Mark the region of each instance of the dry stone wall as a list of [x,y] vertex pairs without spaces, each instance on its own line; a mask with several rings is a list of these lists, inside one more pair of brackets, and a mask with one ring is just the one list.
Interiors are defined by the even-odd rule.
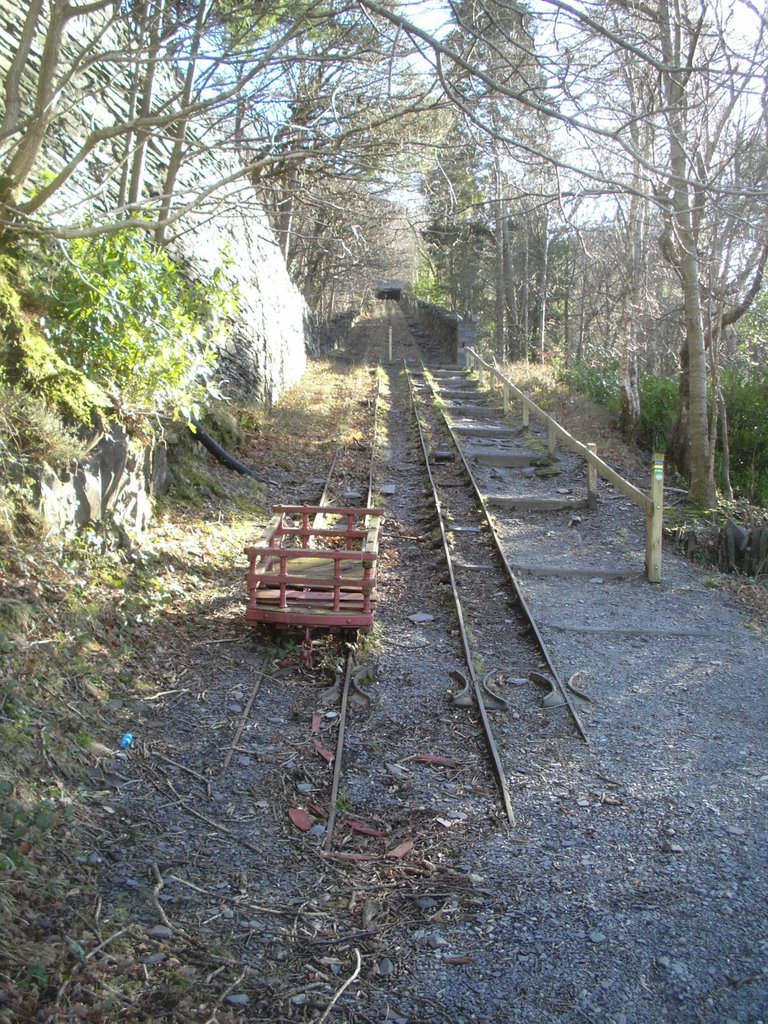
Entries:
[[[218,193],[176,224],[168,246],[172,256],[182,262],[192,276],[221,269],[238,296],[238,308],[220,353],[219,374],[223,395],[268,405],[303,374],[306,364],[309,316],[303,297],[291,282],[280,249],[254,190],[240,179],[232,184],[228,198]],[[40,481],[40,507],[52,532],[60,532],[111,513],[130,534],[146,526],[151,512],[151,497],[164,478],[165,451],[148,448],[128,437],[122,429],[115,426],[71,475],[45,470]],[[95,62],[59,102],[59,111],[45,156],[45,172],[55,174],[75,153],[90,131],[126,121],[128,82],[121,78],[120,64],[105,66]],[[81,218],[84,209],[102,215],[117,194],[116,151],[105,146],[95,148],[65,189],[43,213],[60,222],[68,216]],[[182,167],[178,189],[187,198],[237,170],[234,156],[215,146],[215,129],[209,129],[198,157]],[[0,80],[4,80],[17,47],[28,7],[26,0],[4,0],[0,6]],[[147,189],[159,190],[167,164],[169,147],[158,141],[147,147],[146,173]],[[74,19],[66,52],[76,53],[98,34],[101,26],[91,18]],[[25,69],[28,95],[33,85],[44,40],[38,39]],[[160,65],[158,103],[164,87],[169,95],[179,86],[170,67]]]
[[466,356],[465,349],[476,345],[477,329],[477,321],[474,316],[462,317],[441,307],[416,299],[405,292],[400,301],[408,313],[432,339],[440,345],[443,358],[461,367],[466,366]]

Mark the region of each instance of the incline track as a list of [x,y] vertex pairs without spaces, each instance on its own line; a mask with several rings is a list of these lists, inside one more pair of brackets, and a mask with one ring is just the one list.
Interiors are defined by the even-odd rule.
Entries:
[[[451,674],[462,685],[451,697],[455,706],[472,708],[478,714],[494,777],[509,824],[516,823],[508,781],[509,763],[517,744],[508,720],[517,717],[510,709],[509,691],[529,680],[546,687],[545,707],[565,707],[581,739],[588,741],[575,701],[584,696],[570,682],[561,681],[540,632],[523,597],[494,528],[492,518],[456,436],[445,416],[433,381],[442,375],[447,387],[471,387],[464,372],[434,370],[435,377],[421,364],[421,370],[411,371],[404,364],[410,406],[416,422],[422,455],[435,509],[435,529],[439,531],[467,671]],[[341,700],[328,821],[322,850],[331,853],[337,800],[340,787],[350,691],[361,692],[354,682],[361,669],[355,662],[357,646],[349,644],[345,664],[338,669],[335,690]],[[504,642],[479,643],[477,638],[490,620],[504,615]],[[374,450],[371,445],[369,501],[373,496]]]
[[[432,419],[432,439],[447,432],[452,447],[460,460],[479,509],[481,522],[487,527],[496,558],[511,589],[513,605],[517,607],[524,624],[533,634],[538,651],[544,662],[553,689],[566,707],[581,738],[588,743],[588,738],[574,701],[572,683],[562,681],[551,658],[546,644],[522,593],[502,546],[486,501],[454,431],[451,427],[439,402],[439,393],[427,378],[431,402],[425,401],[421,403],[422,415],[428,415],[435,409],[439,414]],[[438,462],[432,469],[423,429],[416,415],[425,458],[436,499],[438,494],[440,475],[446,473],[451,465],[451,461]],[[411,376],[412,398],[415,410],[418,399],[418,386]],[[454,561],[446,545],[446,553],[450,567]],[[453,481],[449,479],[446,486],[454,487]],[[455,497],[456,491],[451,491],[448,498]],[[459,592],[455,586],[457,601]],[[455,379],[462,380],[460,373]]]
[[[444,586],[446,573],[458,626],[457,634],[465,669],[450,672],[458,686],[451,694],[452,705],[476,713],[507,822],[516,823],[508,778],[517,771],[519,741],[515,735],[516,709],[524,684],[532,682],[546,688],[545,708],[565,707],[581,739],[588,740],[574,701],[584,696],[569,683],[563,683],[551,661],[541,634],[519,589],[493,525],[493,520],[456,436],[442,411],[439,381],[444,392],[471,395],[472,382],[463,371],[425,367],[420,354],[414,366],[412,345],[402,373],[392,367],[389,377],[402,376],[405,397],[414,418],[433,510],[426,520],[434,545],[441,546],[445,561],[438,573],[437,586]],[[348,632],[333,659],[335,682],[319,696],[323,709],[340,702],[339,712],[313,716],[313,734],[323,722],[324,738],[314,737],[315,748],[333,769],[323,826],[322,852],[335,859],[334,834],[344,769],[344,749],[351,704],[371,701],[361,682],[370,674],[360,655],[360,637]],[[380,374],[371,413],[370,439],[336,449],[323,486],[320,505],[356,502],[370,507],[376,491],[376,442],[379,414]],[[311,667],[312,640],[307,636],[307,667]]]

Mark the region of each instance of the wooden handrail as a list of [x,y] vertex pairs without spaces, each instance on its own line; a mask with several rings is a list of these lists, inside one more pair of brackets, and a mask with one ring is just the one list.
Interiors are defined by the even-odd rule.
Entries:
[[[661,565],[663,514],[663,475],[664,453],[653,453],[650,495],[645,493],[625,479],[599,457],[594,450],[594,445],[582,444],[518,388],[496,367],[484,360],[474,348],[466,348],[467,368],[471,370],[477,366],[479,381],[482,385],[484,371],[501,384],[504,392],[504,413],[508,411],[510,393],[521,403],[523,408],[523,425],[527,426],[530,413],[547,427],[550,454],[554,453],[555,439],[559,439],[571,450],[582,457],[597,474],[614,485],[618,490],[646,513],[646,571],[649,582],[659,582],[661,577]],[[590,498],[597,496],[590,489]]]

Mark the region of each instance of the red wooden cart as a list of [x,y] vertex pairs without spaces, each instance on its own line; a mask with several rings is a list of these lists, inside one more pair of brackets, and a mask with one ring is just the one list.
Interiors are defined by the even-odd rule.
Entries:
[[250,623],[271,623],[277,625],[353,629],[368,633],[373,624],[379,529],[383,513],[381,509],[298,505],[273,507],[273,517],[255,544],[244,549],[250,563],[246,578],[249,594],[246,618]]

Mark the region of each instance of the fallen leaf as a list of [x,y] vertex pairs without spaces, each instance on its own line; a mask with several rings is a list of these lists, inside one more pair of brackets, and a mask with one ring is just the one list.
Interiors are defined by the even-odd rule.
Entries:
[[345,821],[345,825],[353,831],[363,835],[374,837],[385,837],[391,834],[387,831],[377,829],[361,821],[350,819]]
[[387,852],[387,857],[394,859],[403,859],[413,848],[416,840],[410,839],[401,843],[393,849]]
[[475,963],[475,958],[471,956],[447,956],[449,957],[444,957],[442,962],[447,965],[463,965]]
[[314,734],[318,734],[320,730],[321,719],[321,715],[319,713],[315,713],[312,717],[311,732]]
[[299,829],[303,831],[309,831],[315,822],[313,818],[304,810],[300,808],[292,808],[287,812],[292,823]]
[[322,744],[318,739],[313,740],[315,748],[320,755],[329,765],[333,762],[335,755]]
[[458,768],[462,764],[456,759],[440,755],[425,754],[423,755],[414,755],[410,760],[418,763],[422,763],[451,768]]

